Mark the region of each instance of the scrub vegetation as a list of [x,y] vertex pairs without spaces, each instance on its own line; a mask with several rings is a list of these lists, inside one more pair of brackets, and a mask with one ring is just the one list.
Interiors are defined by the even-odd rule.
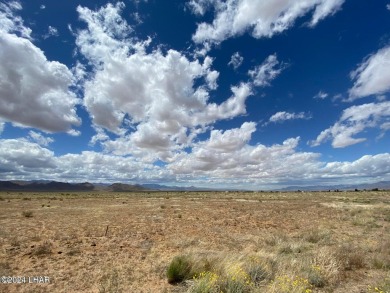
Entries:
[[118,193],[111,192],[27,193],[0,192],[0,273],[5,276],[47,276],[51,279],[49,284],[0,284],[0,292],[153,292],[214,293],[339,292],[390,292],[390,191],[362,191],[358,192],[148,192]]

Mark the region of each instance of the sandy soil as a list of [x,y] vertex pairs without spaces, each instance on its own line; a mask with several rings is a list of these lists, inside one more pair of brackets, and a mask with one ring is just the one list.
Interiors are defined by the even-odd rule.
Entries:
[[49,283],[31,283],[11,284],[0,284],[0,292],[186,292],[185,285],[169,285],[166,276],[167,267],[174,256],[184,254],[208,253],[247,254],[265,251],[276,254],[279,248],[269,240],[276,236],[287,241],[302,241],[308,231],[327,230],[331,239],[325,243],[306,244],[313,251],[322,247],[336,247],[350,242],[364,251],[366,259],[364,266],[344,272],[339,281],[326,288],[317,288],[313,292],[367,292],[368,285],[377,283],[389,276],[389,270],[372,266],[372,258],[384,252],[380,248],[383,243],[390,243],[390,192],[350,193],[165,193],[19,193],[0,193],[0,276],[49,277]]

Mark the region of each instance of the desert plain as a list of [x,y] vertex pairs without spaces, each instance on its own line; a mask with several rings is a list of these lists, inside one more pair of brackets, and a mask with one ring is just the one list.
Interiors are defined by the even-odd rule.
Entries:
[[[390,191],[359,191],[355,192],[94,192],[1,192],[0,198],[0,292],[21,293],[60,292],[151,292],[304,292],[390,292]],[[9,277],[47,277],[49,282],[12,282]]]

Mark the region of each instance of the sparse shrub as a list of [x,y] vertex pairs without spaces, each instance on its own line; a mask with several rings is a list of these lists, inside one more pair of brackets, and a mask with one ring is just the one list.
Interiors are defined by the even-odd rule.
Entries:
[[5,201],[5,200],[1,195],[0,197],[0,201]]
[[191,274],[192,272],[192,265],[191,261],[189,257],[184,255],[180,255],[182,256],[177,256],[173,259],[168,267],[167,271],[167,275],[168,281],[171,284],[178,283],[188,279],[191,279],[193,275]]
[[46,241],[41,244],[37,246],[33,252],[33,255],[39,256],[48,255],[52,253],[52,246],[51,242],[47,241]]
[[23,211],[22,214],[24,217],[29,218],[33,217],[33,212],[31,211]]
[[282,275],[284,276],[278,276],[275,280],[271,282],[269,286],[270,292],[281,293],[309,293],[313,292],[312,289],[312,285],[310,284],[308,279],[297,276],[293,277],[290,277],[286,275]]
[[326,230],[316,229],[315,229],[308,231],[305,235],[304,233],[303,239],[308,242],[314,244],[324,242],[329,240],[330,238],[330,232]]
[[350,270],[359,269],[365,267],[366,263],[365,259],[364,254],[360,249],[351,245],[344,245],[340,247],[339,247],[336,253],[337,256],[341,264],[342,269],[346,270]]
[[326,285],[326,281],[322,273],[322,270],[320,266],[312,266],[312,268],[309,273],[308,276],[308,280],[311,285],[315,287],[320,288],[324,287]]
[[311,267],[310,267],[308,276],[310,282],[310,277],[313,276],[311,281],[313,282],[312,284],[316,286],[320,286],[321,280],[315,277],[316,275],[320,275],[326,284],[333,284],[338,282],[340,277],[341,262],[334,251],[328,247],[324,247],[317,251],[313,258]]
[[171,263],[168,269],[171,276],[168,280],[171,283],[176,283],[188,280],[191,285],[188,291],[190,293],[218,293],[222,292],[231,293],[248,293],[258,289],[268,280],[273,276],[272,271],[273,267],[270,261],[264,260],[257,257],[249,256],[244,256],[237,258],[232,258],[225,255],[214,255],[211,257],[208,255],[201,255],[199,256],[180,256],[175,258]]
[[193,285],[189,288],[189,293],[219,293],[221,292],[217,283],[218,281],[219,276],[216,274],[208,271],[195,275],[193,278]]
[[279,253],[282,254],[292,254],[293,252],[293,250],[291,244],[285,244],[281,246],[278,250]]
[[250,275],[238,265],[232,265],[229,269],[227,274],[225,278],[221,280],[220,284],[220,288],[222,292],[241,293],[250,292],[250,291],[254,284],[251,279]]
[[390,238],[386,240],[382,241],[379,246],[376,250],[377,254],[374,258],[373,256],[372,262],[373,266],[377,269],[388,270],[390,270]]
[[122,292],[119,285],[119,276],[118,271],[114,269],[110,272],[102,276],[99,283],[100,287],[99,288],[99,293],[118,293]]
[[271,234],[273,235],[270,235],[264,239],[265,244],[269,245],[270,246],[275,246],[287,241],[288,241],[288,237],[282,234],[278,235]]
[[390,270],[390,257],[388,256],[381,256],[377,257],[374,257],[372,261],[373,266],[375,269]]
[[293,243],[284,243],[279,247],[278,252],[281,254],[287,254],[300,253],[304,252],[307,248],[306,246],[301,243],[297,243],[291,242]]
[[215,272],[205,271],[195,275],[193,278],[193,285],[188,292],[192,293],[217,293],[221,292],[238,293],[245,293],[250,292],[254,285],[249,274],[245,271],[238,265],[232,265],[225,271],[223,275],[219,275]]
[[270,279],[272,276],[272,272],[270,272],[269,268],[267,268],[265,263],[264,263],[260,260],[256,258],[252,257],[247,265],[246,271],[247,271],[249,276],[250,276],[251,281],[256,285],[258,285],[265,280]]
[[374,286],[369,285],[368,288],[368,292],[383,293],[390,293],[390,278],[386,278],[381,284]]

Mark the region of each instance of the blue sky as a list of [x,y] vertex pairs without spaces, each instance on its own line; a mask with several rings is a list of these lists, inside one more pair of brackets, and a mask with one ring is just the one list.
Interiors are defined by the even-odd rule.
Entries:
[[264,189],[295,185],[315,185],[369,183],[390,179],[389,131],[390,127],[390,1],[330,0],[265,1],[261,0],[197,0],[179,1],[135,0],[120,2],[92,1],[0,1],[0,180],[29,180],[40,179],[66,181],[149,183],[190,186]]

